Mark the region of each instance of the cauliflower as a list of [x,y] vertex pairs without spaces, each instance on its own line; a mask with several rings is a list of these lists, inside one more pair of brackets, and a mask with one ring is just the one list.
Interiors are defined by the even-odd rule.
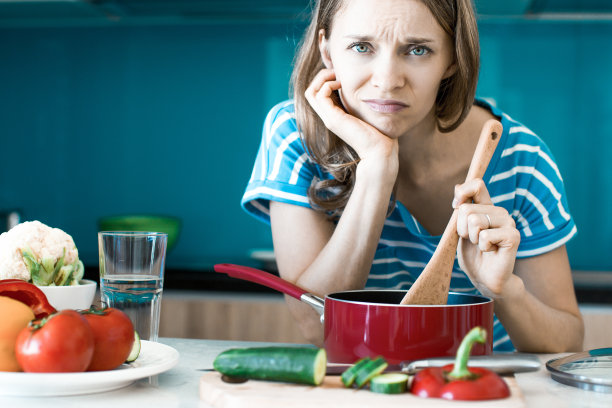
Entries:
[[38,221],[22,222],[0,236],[0,279],[20,279],[44,286],[51,285],[77,285],[83,276],[84,267],[78,256],[78,251],[71,236],[57,228],[52,228]]

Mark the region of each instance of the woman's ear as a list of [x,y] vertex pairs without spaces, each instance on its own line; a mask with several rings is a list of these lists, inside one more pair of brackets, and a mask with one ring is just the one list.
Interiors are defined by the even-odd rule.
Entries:
[[318,42],[319,48],[322,60],[326,68],[330,69],[334,67],[333,66],[330,55],[329,50],[328,42],[325,36],[325,30],[320,28],[319,33]]
[[449,78],[454,75],[457,71],[457,64],[456,62],[452,62],[447,68],[444,74],[442,79],[446,79]]

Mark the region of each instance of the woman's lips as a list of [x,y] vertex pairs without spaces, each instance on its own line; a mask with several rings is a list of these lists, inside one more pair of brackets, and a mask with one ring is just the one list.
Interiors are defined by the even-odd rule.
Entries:
[[398,101],[394,100],[374,99],[363,100],[371,109],[377,112],[384,113],[394,113],[399,111],[408,107],[405,103]]

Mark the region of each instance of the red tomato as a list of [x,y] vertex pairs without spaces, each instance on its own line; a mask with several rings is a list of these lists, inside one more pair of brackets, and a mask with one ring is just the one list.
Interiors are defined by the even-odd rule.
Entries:
[[91,327],[94,335],[95,345],[93,357],[87,371],[111,370],[119,366],[124,363],[129,355],[133,345],[134,339],[134,330],[133,325],[129,317],[123,312],[117,309],[112,308],[100,309],[102,310],[92,308],[86,311],[81,312]]
[[81,372],[85,371],[91,360],[94,350],[94,337],[91,329],[85,318],[73,310],[63,310],[21,330],[16,340],[15,351],[18,363],[25,372]]

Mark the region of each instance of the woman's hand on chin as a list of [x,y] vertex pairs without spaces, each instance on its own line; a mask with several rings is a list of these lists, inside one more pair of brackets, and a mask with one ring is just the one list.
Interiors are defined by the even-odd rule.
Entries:
[[322,69],[315,77],[306,91],[305,96],[309,103],[328,129],[334,133],[355,150],[361,160],[373,156],[386,159],[398,156],[398,145],[397,140],[388,137],[369,124],[345,111],[333,98],[334,92],[340,90],[341,84],[336,78],[333,69]]

